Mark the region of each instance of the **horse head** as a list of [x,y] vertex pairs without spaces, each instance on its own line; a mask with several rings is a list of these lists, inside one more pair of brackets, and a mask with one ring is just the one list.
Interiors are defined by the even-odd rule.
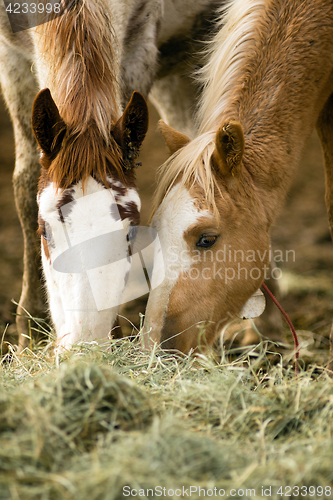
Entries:
[[172,155],[163,167],[156,197],[152,225],[157,230],[162,250],[155,258],[156,274],[163,265],[165,274],[164,282],[151,292],[147,306],[146,319],[150,331],[145,344],[149,344],[148,338],[161,344],[163,348],[185,353],[211,345],[223,326],[239,313],[245,304],[261,285],[268,267],[269,239],[267,218],[259,194],[244,163],[245,140],[241,123],[230,120],[223,123],[216,132],[203,134],[192,141],[165,124],[161,124],[162,132]]
[[135,185],[135,161],[148,127],[148,108],[142,95],[135,92],[121,117],[112,127],[107,141],[100,133],[94,121],[80,131],[65,123],[61,116],[49,90],[45,89],[38,94],[34,102],[32,114],[32,127],[41,152],[42,170],[38,189],[39,229],[42,245],[42,260],[50,311],[57,335],[59,347],[69,347],[79,340],[106,340],[116,321],[118,309],[131,264],[128,245],[140,220],[140,201]]

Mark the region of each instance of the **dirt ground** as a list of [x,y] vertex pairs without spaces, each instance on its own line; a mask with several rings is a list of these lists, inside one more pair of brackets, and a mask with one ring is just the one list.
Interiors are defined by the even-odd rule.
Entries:
[[[283,293],[282,304],[293,321],[296,329],[305,331],[304,335],[310,336],[307,332],[311,332],[317,348],[326,348],[333,314],[333,249],[329,233],[324,200],[324,175],[320,145],[317,137],[314,132],[307,145],[305,153],[284,207],[272,232],[272,244],[274,250],[281,250],[284,257],[287,250],[294,250],[295,259],[289,257],[288,262],[277,263],[283,271],[281,283]],[[19,223],[15,210],[11,178],[14,164],[14,147],[12,130],[9,117],[2,102],[0,106],[0,161],[1,169],[0,202],[0,327],[2,332],[6,324],[14,323],[15,306],[11,300],[19,301],[22,270],[22,237]],[[149,215],[151,199],[153,193],[156,167],[167,157],[167,151],[162,138],[156,131],[157,113],[151,108],[150,128],[141,155],[142,166],[137,171],[138,184],[142,201],[142,217],[141,224],[146,224]],[[145,299],[142,298],[128,305],[122,313],[138,324],[138,311],[144,312]]]

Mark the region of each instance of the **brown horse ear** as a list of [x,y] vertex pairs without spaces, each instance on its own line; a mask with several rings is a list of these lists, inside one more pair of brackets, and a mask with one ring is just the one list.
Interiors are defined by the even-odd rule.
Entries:
[[32,128],[38,144],[42,151],[50,155],[60,148],[61,141],[66,130],[66,126],[60,115],[57,107],[51,95],[50,90],[47,88],[38,93],[34,101],[32,111]]
[[241,170],[241,164],[244,152],[245,144],[243,129],[240,123],[236,121],[225,121],[216,133],[216,144],[213,156],[214,163],[216,164],[224,176],[237,176]]
[[165,140],[167,146],[171,155],[177,151],[189,143],[190,139],[185,135],[177,131],[168,125],[161,119],[158,124],[158,127],[162,134]]
[[134,166],[134,161],[139,154],[139,151],[148,129],[149,115],[147,104],[143,96],[138,92],[133,92],[132,96],[122,116],[118,121],[112,131],[112,134],[118,144],[122,149],[125,168],[129,169]]

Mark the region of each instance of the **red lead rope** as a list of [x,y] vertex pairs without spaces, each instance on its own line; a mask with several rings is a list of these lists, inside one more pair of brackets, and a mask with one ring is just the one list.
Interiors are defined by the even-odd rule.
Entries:
[[264,283],[261,285],[263,289],[271,298],[282,314],[285,320],[289,326],[293,336],[295,349],[295,374],[297,375],[299,372],[299,366],[298,362],[299,358],[299,344],[297,334],[295,329],[290,319],[287,314],[277,300],[273,294]]

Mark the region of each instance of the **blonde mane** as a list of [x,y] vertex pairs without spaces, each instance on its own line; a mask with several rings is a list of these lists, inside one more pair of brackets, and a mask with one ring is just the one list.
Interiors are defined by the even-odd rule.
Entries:
[[220,10],[216,34],[206,50],[207,63],[199,73],[198,78],[203,90],[197,115],[197,122],[198,136],[181,150],[174,154],[160,167],[158,187],[156,191],[153,203],[153,216],[164,198],[181,175],[180,185],[188,187],[197,182],[203,189],[206,199],[214,214],[218,215],[215,201],[216,189],[220,192],[215,176],[212,171],[210,159],[215,146],[215,134],[224,119],[235,119],[237,115],[237,101],[233,102],[232,97],[235,93],[235,88],[241,86],[246,68],[246,61],[249,53],[256,43],[258,24],[258,20],[267,6],[267,0],[236,0]]
[[171,156],[165,163],[160,166],[159,171],[158,186],[154,195],[152,213],[151,217],[153,217],[163,200],[172,188],[181,174],[180,186],[184,186],[189,187],[195,183],[198,183],[203,188],[208,205],[215,211],[215,191],[216,181],[210,166],[210,159],[215,146],[214,142],[215,132],[210,132],[200,136],[192,141],[186,146]]
[[223,118],[230,119],[234,118],[237,111],[237,102],[233,102],[232,96],[239,95],[237,90],[242,88],[248,70],[252,68],[250,61],[252,61],[251,57],[256,50],[257,46],[259,26],[258,20],[263,21],[265,11],[270,2],[266,0],[235,0],[221,11],[217,33],[207,50],[207,63],[199,73],[198,77],[203,89],[197,116],[199,134],[218,128]]

